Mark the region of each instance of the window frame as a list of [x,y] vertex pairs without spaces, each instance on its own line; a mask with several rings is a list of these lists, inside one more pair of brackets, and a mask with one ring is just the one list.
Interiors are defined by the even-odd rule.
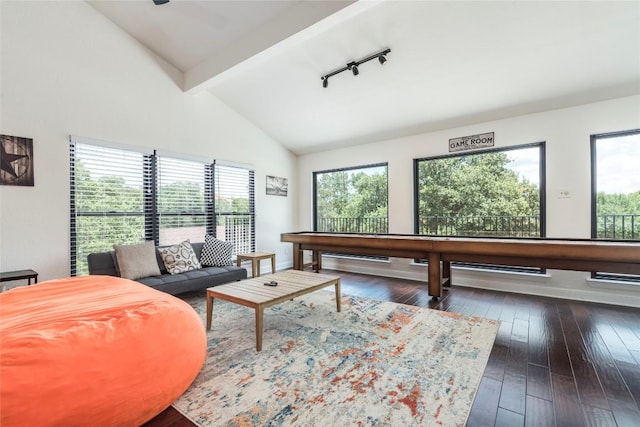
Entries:
[[[69,139],[70,185],[70,275],[75,276],[78,272],[78,218],[95,216],[108,217],[137,216],[144,218],[143,232],[145,241],[153,241],[157,247],[160,243],[160,228],[162,216],[180,216],[184,213],[171,214],[159,212],[159,183],[158,169],[161,158],[183,161],[193,162],[203,166],[204,198],[204,207],[205,233],[216,236],[216,228],[214,170],[216,162],[185,156],[175,153],[163,153],[159,154],[153,150],[101,141],[71,135]],[[109,211],[103,212],[79,212],[77,204],[76,165],[78,160],[77,152],[78,144],[110,150],[138,154],[142,155],[142,208],[141,212],[126,213]],[[249,202],[251,215],[250,245],[252,253],[255,249],[255,171],[252,167],[243,165],[249,172],[250,198]],[[117,244],[123,242],[111,242]]]
[[[388,162],[379,162],[381,163],[368,164],[364,165],[339,168],[317,171],[312,171],[312,185],[313,187],[312,192],[313,198],[312,202],[313,214],[313,220],[312,218],[314,232],[318,232],[318,205],[317,201],[318,193],[317,183],[319,174],[342,172],[363,169],[381,167],[385,167],[387,174],[386,190],[387,196],[386,217],[387,233],[383,233],[388,235],[389,229],[389,195],[388,170],[389,172]],[[355,232],[347,234],[372,234],[370,233],[360,233]]]
[[[416,158],[413,159],[413,172],[414,234],[417,235],[447,237],[458,237],[472,239],[513,239],[522,240],[531,239],[531,237],[514,237],[480,236],[436,235],[420,234],[419,189],[419,164],[424,161],[477,155],[501,152],[505,152],[535,147],[539,148],[539,195],[540,217],[539,221],[540,235],[534,238],[546,239],[546,141],[537,141],[539,142],[528,143],[509,146],[469,151],[457,152],[440,155]],[[546,269],[542,268],[522,266],[510,266],[495,264],[467,263],[463,262],[452,262],[453,266],[494,271],[538,274],[546,274]],[[427,260],[421,259],[417,259],[413,262],[420,264],[428,264]]]
[[[383,233],[388,235],[389,229],[389,184],[388,180],[389,174],[389,169],[388,162],[382,162],[378,163],[331,169],[328,170],[314,171],[312,175],[313,212],[313,228],[314,232],[318,232],[318,214],[317,210],[318,206],[317,201],[318,192],[317,185],[318,175],[325,173],[340,172],[379,167],[385,167],[387,179],[386,186],[387,201],[386,210],[386,223],[387,233]],[[380,260],[384,261],[389,259],[389,257],[383,256],[373,256],[361,255],[345,254],[333,252],[328,253],[323,253],[323,255],[336,256],[347,258],[357,259]],[[344,232],[341,234],[352,234],[356,235],[363,234],[374,234],[372,233]]]
[[[130,217],[143,217],[144,224],[141,230],[145,240],[154,240],[153,228],[147,217],[148,204],[152,183],[154,179],[153,159],[154,153],[150,150],[126,146],[119,146],[104,141],[90,140],[86,138],[71,136],[69,149],[70,169],[70,230],[69,234],[70,242],[70,275],[75,277],[78,267],[78,218],[85,217],[102,217],[107,218]],[[76,200],[78,193],[76,185],[76,163],[78,159],[77,144],[89,146],[97,150],[109,150],[141,156],[141,174],[142,182],[141,193],[142,210],[134,212],[104,211],[78,211]]]
[[[635,243],[640,241],[640,236],[636,239],[614,239],[598,238],[598,223],[597,200],[597,183],[598,179],[597,154],[597,144],[598,140],[622,137],[632,135],[640,135],[640,129],[629,129],[631,130],[618,131],[595,134],[590,135],[590,149],[591,171],[591,239],[600,241],[623,242]],[[640,275],[627,275],[596,271],[598,272],[591,272],[591,278],[596,279],[620,282],[630,282],[634,284],[640,283]]]
[[[164,152],[155,150],[152,164],[154,181],[149,191],[152,196],[149,205],[149,212],[148,219],[152,223],[153,235],[156,246],[161,246],[181,243],[174,241],[161,241],[162,230],[176,227],[163,227],[165,221],[170,218],[191,217],[191,218],[200,217],[204,220],[204,233],[208,233],[210,229],[209,224],[212,220],[212,208],[207,201],[213,200],[211,183],[212,179],[213,161],[174,153]],[[184,179],[189,177],[193,172],[182,173],[177,165],[181,163],[191,163],[196,173],[201,175],[202,181],[197,183],[202,185],[203,198],[202,203],[202,212],[189,211],[171,212],[161,210],[162,187],[168,184],[163,178],[163,173]],[[163,167],[163,161],[167,161],[167,165]]]

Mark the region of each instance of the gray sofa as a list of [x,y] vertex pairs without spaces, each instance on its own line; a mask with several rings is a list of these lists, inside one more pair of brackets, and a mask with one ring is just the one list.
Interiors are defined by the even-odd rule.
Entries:
[[[206,288],[247,278],[247,270],[243,268],[234,266],[214,267],[207,267],[178,274],[172,275],[167,272],[159,252],[156,249],[156,256],[161,275],[142,278],[135,280],[156,289],[174,295],[190,291],[201,290]],[[90,274],[97,275],[119,276],[115,251],[109,251],[89,254],[87,258]],[[204,243],[199,242],[191,244],[199,260]]]

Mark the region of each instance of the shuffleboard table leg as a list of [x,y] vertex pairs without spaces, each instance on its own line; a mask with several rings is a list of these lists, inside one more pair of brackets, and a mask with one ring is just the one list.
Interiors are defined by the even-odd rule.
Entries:
[[440,253],[436,252],[430,252],[428,258],[428,291],[433,300],[438,300],[436,299],[442,296],[441,268],[440,267]]

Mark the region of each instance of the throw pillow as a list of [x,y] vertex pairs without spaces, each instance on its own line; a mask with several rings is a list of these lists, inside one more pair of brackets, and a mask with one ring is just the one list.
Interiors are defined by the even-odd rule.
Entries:
[[173,275],[193,270],[200,269],[201,265],[188,239],[179,244],[166,247],[160,249],[160,253],[162,257],[165,266],[168,272]]
[[145,277],[161,275],[156,257],[156,251],[154,241],[149,241],[144,243],[129,245],[113,245],[115,252],[119,271],[122,278],[134,280]]
[[211,235],[205,235],[205,242],[202,249],[201,260],[202,265],[219,267],[232,265],[232,255],[234,247],[232,243],[220,240]]

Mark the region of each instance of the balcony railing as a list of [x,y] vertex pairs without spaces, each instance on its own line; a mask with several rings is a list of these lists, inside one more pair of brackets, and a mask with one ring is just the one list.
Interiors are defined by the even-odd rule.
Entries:
[[324,232],[345,233],[360,233],[383,234],[388,233],[388,219],[379,217],[369,218],[337,217],[333,218],[319,218],[317,222],[318,231]]
[[463,236],[492,237],[516,237],[523,238],[540,237],[540,221],[539,216],[535,215],[529,216],[425,216],[419,218],[419,234],[430,235]]
[[216,235],[221,239],[234,244],[234,254],[247,253],[255,251],[254,242],[252,238],[253,227],[252,220],[252,216],[247,214],[224,214],[217,215],[216,228]]
[[617,240],[640,240],[640,215],[627,214],[625,215],[599,215],[597,218],[597,237],[599,238]]
[[[532,215],[530,216],[425,216],[419,218],[419,234],[430,235],[465,236],[484,237],[502,237],[529,238],[540,237],[540,216]],[[633,215],[598,215],[597,220],[597,238],[616,240],[640,240],[640,215]],[[318,231],[342,233],[388,233],[388,223],[387,218],[368,218],[337,217],[333,218],[318,218]]]

